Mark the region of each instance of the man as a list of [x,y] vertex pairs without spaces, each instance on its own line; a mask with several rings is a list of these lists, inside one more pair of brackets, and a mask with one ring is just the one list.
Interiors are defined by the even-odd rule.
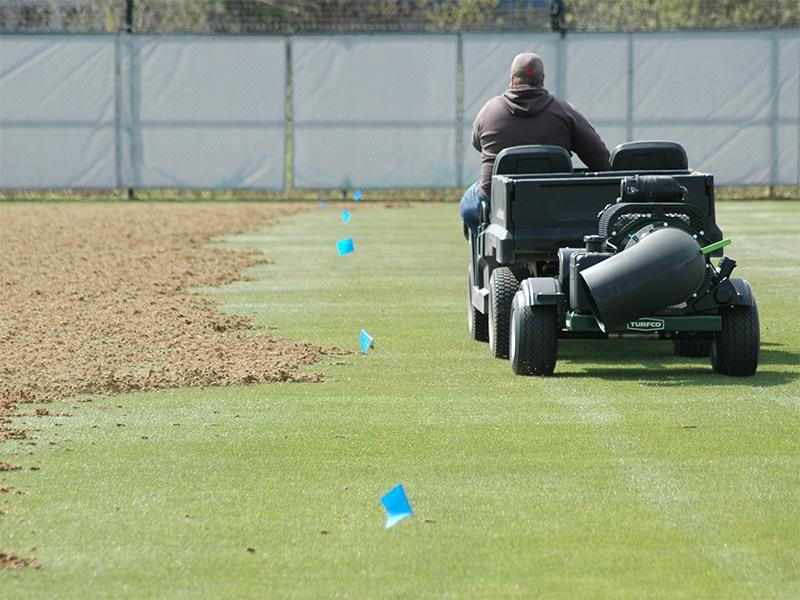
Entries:
[[535,144],[559,146],[577,154],[591,171],[607,170],[609,165],[609,152],[600,137],[588,121],[569,103],[553,96],[543,87],[545,77],[542,58],[531,52],[517,55],[512,62],[510,88],[503,94],[490,99],[479,112],[473,124],[472,144],[482,155],[481,178],[464,193],[460,205],[461,217],[474,233],[478,230],[480,201],[489,199],[493,166],[496,156],[504,149],[513,146]]

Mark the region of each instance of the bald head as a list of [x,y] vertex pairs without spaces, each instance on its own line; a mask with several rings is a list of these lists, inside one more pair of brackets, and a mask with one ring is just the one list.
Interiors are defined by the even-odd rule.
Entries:
[[513,60],[511,70],[511,85],[523,85],[542,86],[544,81],[544,69],[543,62],[540,56],[531,52],[518,54]]

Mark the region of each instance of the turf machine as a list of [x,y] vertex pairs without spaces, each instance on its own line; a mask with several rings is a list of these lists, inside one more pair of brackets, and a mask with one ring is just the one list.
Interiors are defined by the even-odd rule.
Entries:
[[613,151],[610,172],[573,171],[569,154],[562,148],[547,146],[525,146],[506,149],[496,159],[490,202],[481,206],[481,220],[476,237],[468,233],[473,256],[468,271],[468,325],[473,340],[488,341],[493,357],[509,358],[514,372],[520,375],[552,375],[556,362],[559,338],[606,339],[617,334],[645,335],[672,340],[676,354],[684,356],[709,356],[714,372],[744,377],[756,373],[759,353],[759,317],[753,290],[747,281],[730,277],[737,263],[722,253],[727,243],[715,222],[713,176],[689,170],[685,150],[677,143],[660,141],[623,143]]

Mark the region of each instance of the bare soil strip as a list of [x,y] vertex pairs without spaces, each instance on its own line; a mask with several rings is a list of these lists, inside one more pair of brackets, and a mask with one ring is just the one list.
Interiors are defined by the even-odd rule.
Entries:
[[101,394],[191,386],[215,386],[265,382],[319,380],[319,374],[299,372],[300,367],[318,360],[326,351],[312,344],[291,342],[255,331],[248,317],[221,315],[214,301],[187,292],[189,288],[222,285],[241,278],[241,270],[264,259],[258,255],[211,247],[208,241],[217,236],[257,229],[281,216],[305,209],[302,205],[274,204],[112,204],[0,204],[0,441],[26,438],[26,431],[10,426],[10,417],[21,403],[52,401],[83,394]]
[[16,570],[25,567],[30,567],[36,569],[40,569],[41,565],[39,561],[34,558],[20,557],[12,553],[0,552],[0,569]]

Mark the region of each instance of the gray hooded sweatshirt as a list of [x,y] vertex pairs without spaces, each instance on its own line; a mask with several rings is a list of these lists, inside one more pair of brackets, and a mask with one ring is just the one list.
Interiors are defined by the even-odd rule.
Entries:
[[607,171],[609,164],[609,151],[590,123],[569,103],[553,96],[545,88],[526,85],[517,85],[510,88],[503,94],[490,99],[479,112],[473,124],[472,144],[482,155],[480,187],[486,198],[490,195],[492,169],[497,154],[505,148],[519,145],[538,144],[559,146],[577,154],[591,171]]

